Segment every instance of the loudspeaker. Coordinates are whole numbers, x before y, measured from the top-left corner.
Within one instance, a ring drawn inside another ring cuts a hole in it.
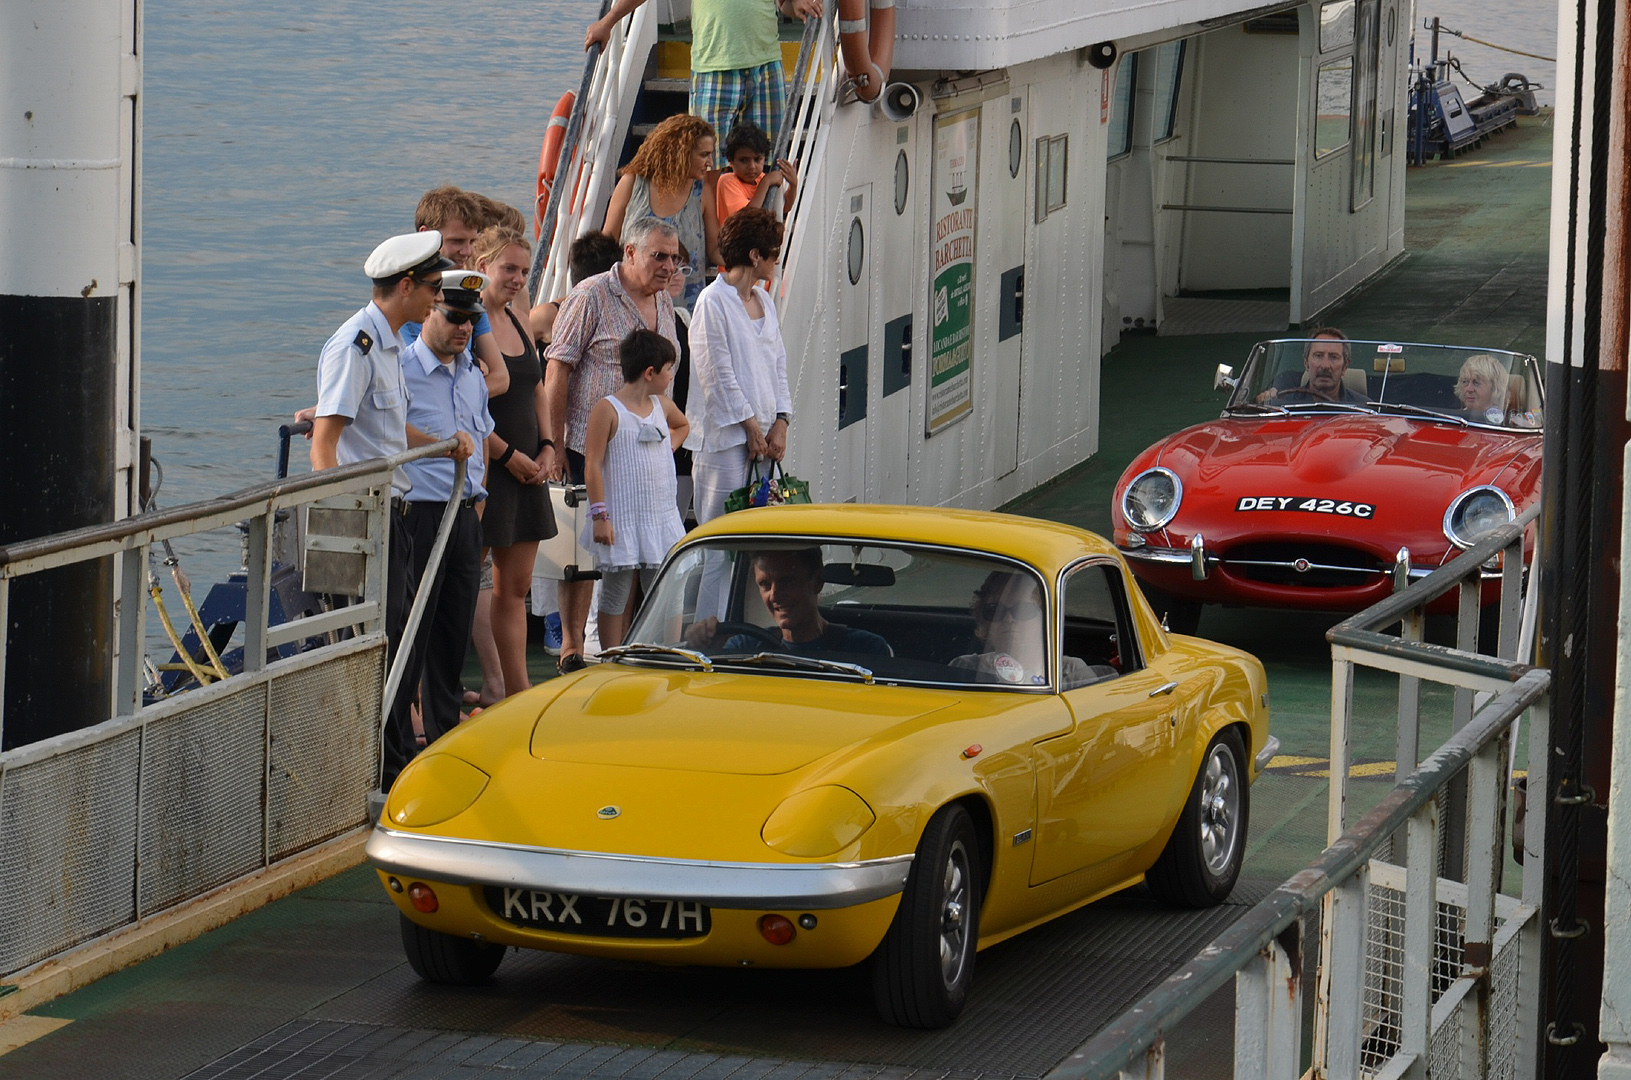
[[[1099,69],[1109,68],[1114,62],[1118,55],[1117,45],[1112,41],[1106,41],[1087,47],[1087,58],[1090,65]]]
[[[921,103],[921,95],[913,84],[902,82],[893,82],[886,85],[878,100],[878,108],[891,121],[904,121],[914,115]]]

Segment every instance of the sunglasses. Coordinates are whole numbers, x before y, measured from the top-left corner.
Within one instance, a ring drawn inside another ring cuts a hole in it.
[[[442,286],[441,278],[438,276],[433,278],[422,278],[416,277],[412,279],[417,285],[427,286],[431,288],[435,291],[440,291]]]
[[[679,265],[683,265],[682,261],[682,256],[677,252],[648,251],[647,253],[653,261],[660,263],[665,263]]]
[[[1034,620],[1040,617],[1042,610],[1040,605],[1029,600],[1015,605],[1003,604],[995,601],[982,604],[979,610],[980,617],[986,622],[995,622],[1005,615],[1010,616],[1015,622],[1025,622]]]
[[[439,309],[446,320],[454,326],[461,326],[475,322],[480,318],[480,314],[473,314],[443,307]]]

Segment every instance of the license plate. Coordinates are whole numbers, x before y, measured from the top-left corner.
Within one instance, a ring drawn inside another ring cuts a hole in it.
[[[1327,498],[1270,496],[1252,497],[1239,497],[1236,508],[1237,512],[1256,511],[1305,512],[1370,519],[1375,515],[1375,504]]]
[[[484,890],[490,909],[506,921],[529,928],[593,936],[679,939],[706,936],[711,928],[710,908],[698,901],[576,894],[487,885]]]

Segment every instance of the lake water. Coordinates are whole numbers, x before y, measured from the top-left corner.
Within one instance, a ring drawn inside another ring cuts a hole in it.
[[[360,264],[379,239],[412,229],[416,199],[431,186],[454,183],[517,206],[530,215],[539,144],[554,102],[582,75],[582,29],[599,8],[593,0],[550,0],[534,5],[475,0],[454,7],[425,0],[338,4],[308,0],[228,5],[220,0],[167,0],[145,6],[142,425],[165,469],[164,506],[214,496],[273,476],[277,425],[315,398],[315,357],[329,334],[368,298]],[[1455,1],[1417,9],[1417,55],[1427,50],[1421,20],[1436,14],[1448,25],[1490,41],[1549,56],[1555,55],[1556,7],[1537,0]],[[1553,66],[1446,38],[1473,77],[1484,83],[1518,70],[1547,85],[1543,100],[1552,100]],[[234,539],[192,541],[189,568],[200,583],[218,579],[238,561]],[[306,470],[304,445],[291,456],[294,471]]]

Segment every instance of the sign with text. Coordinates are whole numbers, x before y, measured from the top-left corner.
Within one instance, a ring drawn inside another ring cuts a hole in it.
[[[975,109],[935,119],[931,245],[930,348],[926,432],[931,435],[972,412],[972,317],[978,193],[979,109]]]

